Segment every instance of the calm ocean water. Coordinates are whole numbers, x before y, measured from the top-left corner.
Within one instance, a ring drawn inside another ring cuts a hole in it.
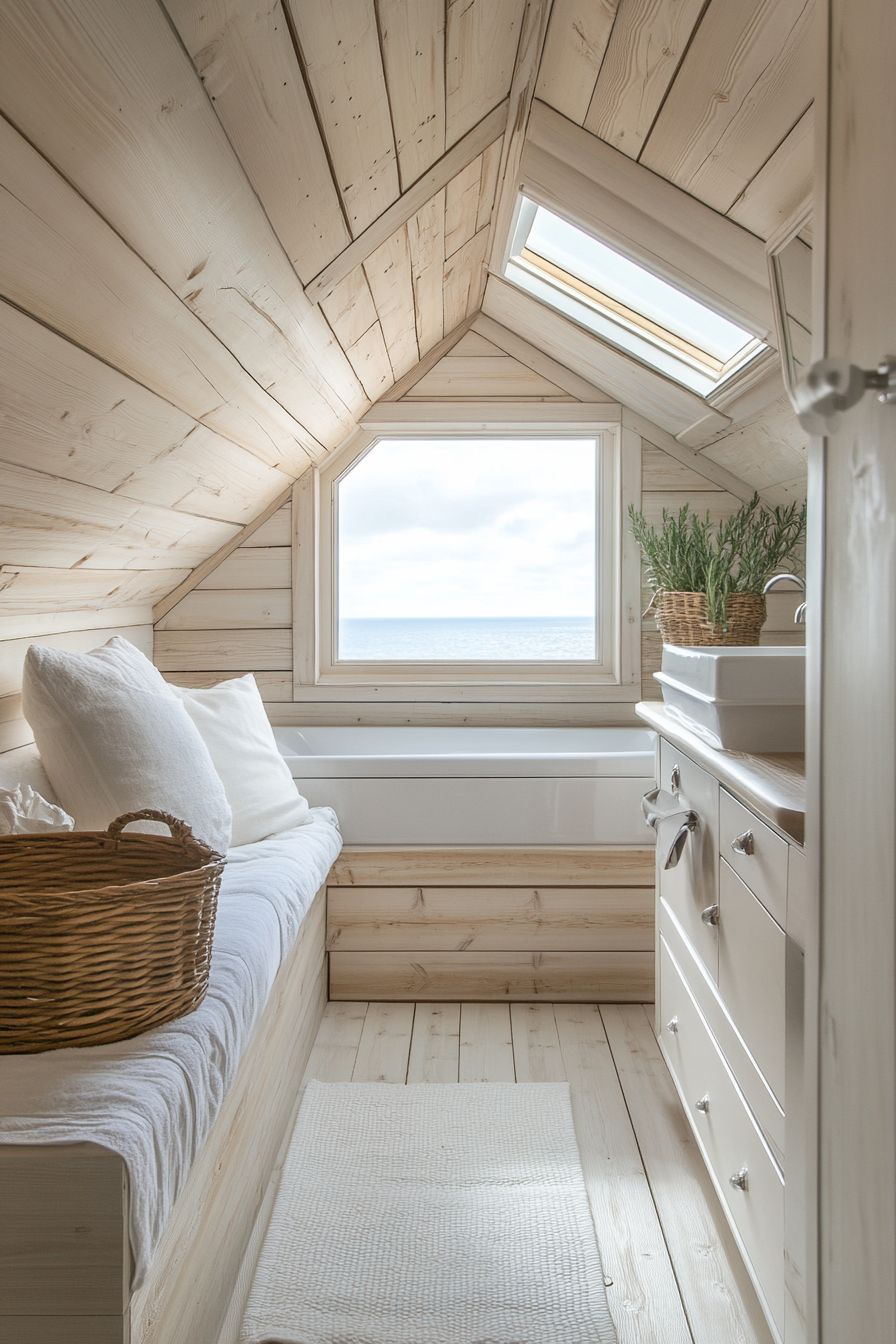
[[[535,617],[526,618],[342,618],[339,623],[339,659],[382,660],[560,660],[593,658],[595,653],[595,623],[593,617]]]

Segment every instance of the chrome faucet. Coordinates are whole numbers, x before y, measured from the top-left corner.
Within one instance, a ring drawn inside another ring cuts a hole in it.
[[[763,595],[767,595],[775,585],[784,580],[789,580],[797,584],[804,594],[806,590],[805,581],[797,575],[790,573],[776,574],[767,581],[763,589]],[[794,623],[805,623],[807,605],[804,600],[797,608],[794,615]]]

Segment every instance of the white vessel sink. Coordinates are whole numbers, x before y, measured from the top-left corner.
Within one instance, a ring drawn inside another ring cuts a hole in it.
[[[660,682],[667,711],[712,746],[723,749],[759,752],[787,752],[804,750],[805,678],[805,649],[801,647],[730,647],[688,648],[664,645],[661,671],[653,675]]]

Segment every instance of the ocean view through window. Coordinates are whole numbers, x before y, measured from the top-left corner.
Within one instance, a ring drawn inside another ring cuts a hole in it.
[[[423,438],[382,439],[340,480],[336,497],[337,657],[338,662],[527,663],[587,662],[595,660],[598,628],[598,436]]]

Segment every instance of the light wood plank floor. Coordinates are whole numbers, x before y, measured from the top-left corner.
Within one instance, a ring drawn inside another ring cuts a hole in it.
[[[769,1331],[698,1152],[647,1016],[653,1009],[635,1005],[396,1003],[329,1003],[303,1080],[409,1083],[569,1081],[584,1171],[599,1236],[609,1303],[621,1344],[773,1344]]]

